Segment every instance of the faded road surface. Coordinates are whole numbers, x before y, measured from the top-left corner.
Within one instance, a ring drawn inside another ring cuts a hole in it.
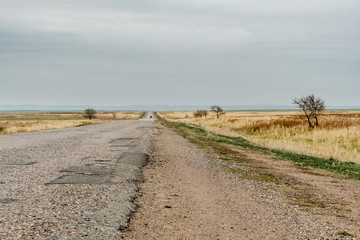
[[[109,123],[75,128],[0,136],[0,239],[121,239],[121,229],[127,226],[129,217],[135,210],[135,206],[132,202],[137,193],[137,182],[142,180],[142,173],[140,167],[146,164],[148,155],[153,151],[152,138],[157,132],[154,122],[150,118],[151,114],[147,114],[146,119],[134,121],[117,121]]]

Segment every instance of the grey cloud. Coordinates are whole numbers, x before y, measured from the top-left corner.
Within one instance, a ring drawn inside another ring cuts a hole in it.
[[[333,105],[352,105],[360,100],[357,90],[360,86],[358,79],[360,71],[360,55],[358,22],[360,17],[358,1],[270,1],[232,1],[228,0],[166,1],[159,0],[137,1],[92,0],[62,1],[20,1],[0,0],[0,81],[11,89],[17,90],[20,94],[14,95],[12,91],[0,94],[0,102],[4,104],[40,103],[55,104],[184,104],[259,104],[263,103],[290,104],[292,97],[312,92],[320,95]]]

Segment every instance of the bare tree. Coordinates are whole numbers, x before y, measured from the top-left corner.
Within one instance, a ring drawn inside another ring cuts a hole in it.
[[[96,117],[96,110],[92,108],[88,108],[84,110],[84,117],[89,118],[91,121],[91,119]]]
[[[323,99],[317,98],[312,94],[311,95],[305,96],[299,99],[295,98],[292,103],[298,105],[299,108],[302,109],[308,121],[309,127],[319,126],[319,122],[318,117],[321,112],[325,110],[325,103]],[[314,119],[316,123],[313,123],[312,119]]]
[[[215,112],[217,117],[218,120],[219,118],[222,114],[226,114],[223,112],[223,110],[220,106],[214,105],[210,107],[210,110]]]

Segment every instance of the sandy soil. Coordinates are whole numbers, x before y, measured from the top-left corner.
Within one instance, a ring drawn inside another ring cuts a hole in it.
[[[213,156],[209,156],[170,130],[158,124],[160,133],[155,140],[155,151],[148,166],[144,168],[145,181],[140,187],[141,196],[136,200],[139,207],[137,212],[133,217],[129,229],[124,235],[124,239],[357,239],[359,218],[358,210],[359,202],[359,182],[336,178],[325,173],[301,169],[286,161],[277,161],[257,153],[246,150],[236,149],[249,159],[253,159],[263,167],[273,171],[277,175],[290,182],[285,185],[271,187],[250,179],[240,178],[235,174],[224,169],[224,162]],[[299,189],[299,194],[316,196],[324,206],[304,208],[288,197],[294,197],[294,189]],[[344,231],[349,232],[354,236],[342,236],[338,233]],[[288,184],[292,185],[291,189]]]

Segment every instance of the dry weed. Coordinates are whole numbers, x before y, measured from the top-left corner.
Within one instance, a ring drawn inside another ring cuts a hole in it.
[[[201,118],[193,118],[191,112],[187,115],[191,117],[184,118],[184,112],[163,112],[159,114],[168,120],[194,124],[210,131],[220,134],[232,136],[240,136],[260,145],[277,149],[293,151],[299,153],[326,158],[331,158],[343,161],[350,161],[360,163],[360,112],[356,111],[330,111],[326,112],[320,116],[320,126],[313,129],[309,128],[305,118],[301,112],[228,112],[218,120],[213,113],[207,119]]]
[[[141,116],[141,112],[126,112],[108,113],[97,113],[96,118],[91,120],[85,119],[82,113],[27,113],[5,114],[0,114],[0,134],[38,131],[43,130],[65,128],[107,122],[115,120],[133,120],[137,119]]]

